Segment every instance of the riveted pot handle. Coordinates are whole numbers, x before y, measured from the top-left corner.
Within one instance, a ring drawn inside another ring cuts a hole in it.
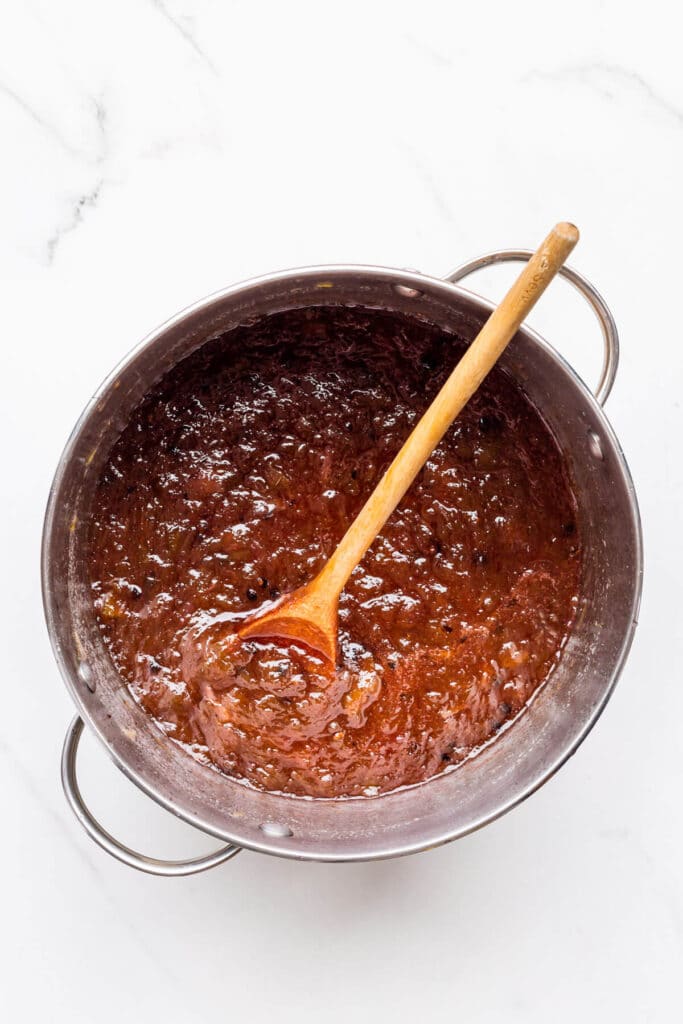
[[[600,378],[594,393],[599,405],[604,405],[611,391],[617,372],[619,357],[619,342],[617,328],[611,312],[601,295],[585,277],[575,270],[565,265],[561,267],[559,273],[579,291],[590,305],[599,321],[604,341],[604,357]],[[456,284],[473,272],[494,264],[509,262],[527,262],[534,253],[530,250],[499,250],[471,260],[460,266],[444,279]]]
[[[85,804],[76,778],[76,762],[78,746],[83,730],[83,720],[77,715],[71,723],[67,732],[63,749],[61,768],[62,783],[67,800],[76,817],[90,837],[103,849],[116,859],[140,871],[159,876],[180,876],[198,873],[223,863],[241,851],[240,847],[229,844],[212,853],[191,859],[172,861],[160,860],[135,852],[114,838],[99,824]]]

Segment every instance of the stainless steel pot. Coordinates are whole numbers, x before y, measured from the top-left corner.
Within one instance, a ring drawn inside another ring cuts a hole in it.
[[[112,664],[95,624],[86,575],[85,543],[92,494],[109,450],[141,398],[166,371],[205,341],[256,315],[319,304],[358,304],[418,314],[471,340],[492,309],[492,304],[455,284],[471,272],[490,263],[530,258],[528,251],[496,252],[460,267],[445,280],[406,271],[360,266],[324,266],[284,272],[238,284],[195,304],[152,333],[115,369],[89,403],[66,445],[51,489],[44,526],[42,572],[46,619],[55,656],[78,711],[65,740],[61,772],[67,799],[84,828],[101,847],[128,865],[154,874],[177,875],[198,872],[230,858],[242,848],[293,858],[329,861],[350,861],[391,857],[419,851],[461,837],[505,813],[547,781],[578,747],[602,711],[625,661],[635,627],[641,587],[642,553],[637,501],[622,450],[602,410],[617,371],[618,341],[613,318],[601,297],[581,275],[566,267],[562,274],[584,294],[599,319],[606,347],[602,374],[594,396],[567,363],[535,332],[523,327],[503,355],[502,364],[518,380],[549,423],[564,451],[579,499],[585,531],[585,563],[577,621],[557,669],[518,722],[472,760],[422,786],[371,799],[309,800],[253,791],[198,763],[164,736],[134,700]],[[228,843],[209,856],[174,862],[160,861],[132,851],[108,834],[85,806],[76,779],[76,752],[85,721],[124,773],[156,801],[192,825]]]

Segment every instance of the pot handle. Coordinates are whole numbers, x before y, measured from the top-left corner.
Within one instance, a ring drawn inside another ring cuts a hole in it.
[[[71,723],[67,732],[62,753],[61,770],[62,783],[67,800],[73,812],[89,836],[103,849],[113,857],[133,868],[157,876],[178,876],[194,874],[211,868],[228,860],[241,851],[241,847],[229,844],[212,853],[191,859],[172,861],[160,860],[135,852],[114,838],[99,824],[85,804],[76,778],[76,764],[77,752],[84,725],[83,720],[77,715]]]
[[[585,277],[575,270],[565,265],[561,267],[559,273],[579,291],[590,305],[599,321],[604,341],[604,358],[600,377],[594,393],[599,405],[604,405],[611,391],[617,373],[619,358],[619,340],[616,324],[610,310],[601,295]],[[466,262],[444,278],[451,283],[458,283],[471,273],[488,266],[506,262],[526,262],[533,256],[532,250],[499,250]]]

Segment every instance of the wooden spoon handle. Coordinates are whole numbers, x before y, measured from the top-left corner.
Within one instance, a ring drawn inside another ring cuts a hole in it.
[[[560,223],[554,227],[525,267],[502,301],[490,316],[400,450],[319,576],[317,582],[339,595],[352,572],[376,537],[420,470],[455,418],[492,368],[526,316],[546,289],[578,241],[579,233],[574,224]]]

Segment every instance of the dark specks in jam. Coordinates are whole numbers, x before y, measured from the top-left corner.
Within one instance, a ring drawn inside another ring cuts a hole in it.
[[[244,615],[305,583],[319,570],[463,349],[456,338],[424,324],[379,311],[323,307],[274,315],[213,340],[175,369],[140,406],[112,452],[93,507],[90,557],[93,600],[105,643],[136,698],[168,735],[228,774],[258,788],[311,796],[372,796],[449,771],[513,720],[553,669],[574,618],[582,548],[576,506],[556,444],[541,418],[510,378],[496,368],[445,437],[341,594],[339,663],[333,671],[309,650],[266,642],[239,643],[233,634]]]

